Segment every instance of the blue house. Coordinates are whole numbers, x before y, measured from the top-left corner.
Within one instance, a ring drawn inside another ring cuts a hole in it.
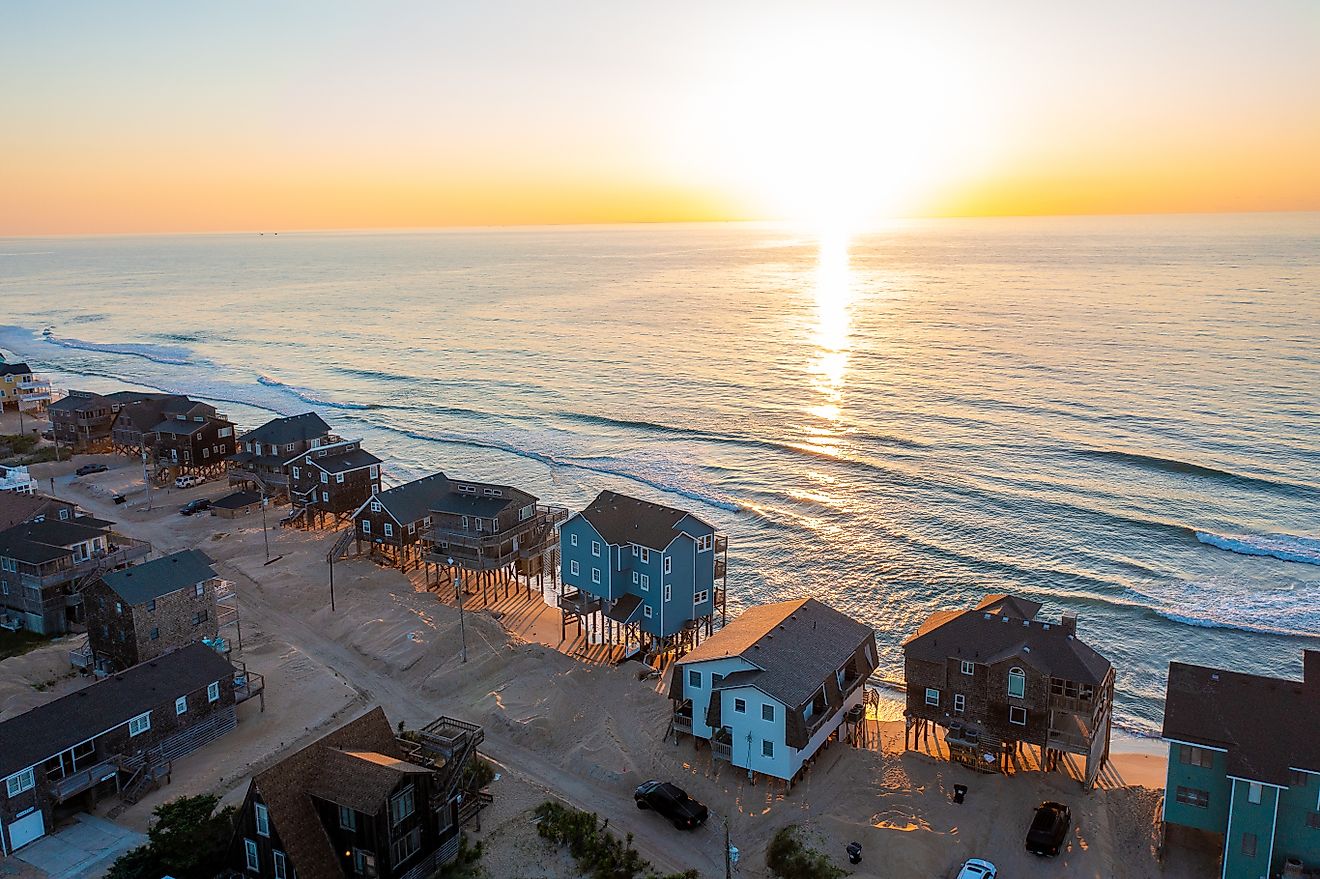
[[[1163,818],[1168,842],[1210,847],[1220,852],[1220,879],[1261,879],[1265,877],[1315,875],[1320,859],[1320,650],[1304,650],[1303,680],[1253,675],[1174,662],[1169,666],[1163,736],[1170,744]]]
[[[627,643],[631,634],[646,646],[684,650],[712,631],[714,613],[724,614],[727,541],[712,525],[685,511],[604,490],[586,509],[569,517],[560,528],[561,586],[560,604],[565,622],[575,615],[580,621],[600,619],[603,638],[609,643]]]

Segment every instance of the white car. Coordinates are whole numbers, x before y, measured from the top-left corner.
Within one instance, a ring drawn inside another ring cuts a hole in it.
[[[176,478],[175,487],[181,489],[190,488],[201,484],[205,481],[203,477],[192,475],[184,475]]]
[[[997,868],[991,863],[987,861],[973,858],[966,861],[957,875],[957,879],[997,879]]]

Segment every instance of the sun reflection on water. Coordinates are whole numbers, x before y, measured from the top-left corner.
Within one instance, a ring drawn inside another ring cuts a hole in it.
[[[841,420],[850,344],[852,292],[852,276],[849,254],[849,236],[844,233],[823,233],[820,238],[814,290],[816,321],[812,340],[819,350],[810,367],[814,387],[820,398],[806,410],[824,423],[807,428],[805,441],[813,450],[832,455],[838,455],[840,442],[839,424]]]

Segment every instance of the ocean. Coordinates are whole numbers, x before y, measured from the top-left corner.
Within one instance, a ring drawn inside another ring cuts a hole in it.
[[[1011,591],[1044,603],[1046,613],[1077,612],[1081,636],[1117,664],[1119,726],[1137,734],[1158,733],[1166,664],[1173,659],[1272,674],[1300,675],[1301,648],[1320,644],[1320,215],[1264,215],[903,221],[841,242],[763,224],[555,227],[437,231],[0,239],[1,349],[52,377],[57,386],[106,391],[129,385],[191,394],[217,403],[245,429],[277,415],[316,409],[344,436],[361,437],[386,463],[391,484],[435,471],[516,484],[548,501],[579,509],[604,487],[688,509],[729,534],[730,607],[813,594],[876,626],[883,675],[901,680],[901,642],[931,610],[972,605],[986,592]]]

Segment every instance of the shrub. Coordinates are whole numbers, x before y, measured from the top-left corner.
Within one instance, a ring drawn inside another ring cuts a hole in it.
[[[608,818],[602,823],[596,814],[573,809],[553,801],[546,801],[534,810],[538,820],[538,835],[559,846],[566,846],[581,868],[594,879],[697,879],[696,870],[661,877],[652,870],[650,864],[632,846],[633,837],[630,833],[623,841],[608,830]]]
[[[773,875],[782,879],[839,879],[847,875],[846,871],[832,864],[824,854],[811,848],[802,841],[800,828],[795,825],[788,825],[776,833],[767,851],[767,865]]]
[[[441,868],[438,879],[476,879],[486,874],[479,864],[482,853],[482,845],[479,841],[475,846],[470,846],[465,833],[461,838],[458,853],[455,859]]]
[[[148,832],[148,844],[121,855],[107,873],[108,879],[157,879],[167,874],[178,879],[210,879],[222,870],[228,845],[233,829],[234,810],[232,806],[215,813],[219,798],[210,795],[180,797],[156,807],[153,813],[156,820]]]

